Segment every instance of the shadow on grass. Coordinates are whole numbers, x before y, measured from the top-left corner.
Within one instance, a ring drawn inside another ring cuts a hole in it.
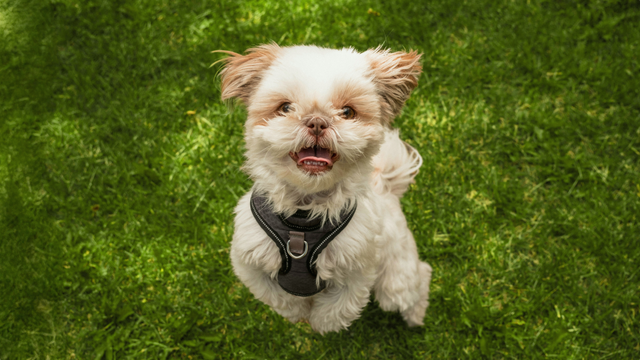
[[[7,4],[0,5],[5,27],[0,47],[0,63],[5,64],[0,71],[0,107],[3,113],[0,125],[0,223],[0,332],[0,346],[3,350],[3,356],[11,356],[14,352],[18,353],[62,355],[66,346],[64,336],[60,336],[65,330],[65,324],[52,321],[67,310],[56,306],[66,293],[63,283],[62,253],[59,244],[63,236],[55,222],[59,219],[56,209],[58,205],[47,193],[59,191],[46,166],[45,157],[35,135],[41,124],[52,115],[56,107],[56,94],[60,88],[60,63],[56,57],[56,44],[59,40],[55,20],[50,18],[49,6],[36,1],[21,1],[11,6]],[[42,341],[25,342],[19,340],[30,337],[41,338]]]

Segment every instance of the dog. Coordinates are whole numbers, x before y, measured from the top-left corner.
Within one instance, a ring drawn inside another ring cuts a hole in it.
[[[398,131],[391,128],[391,124],[416,86],[421,70],[418,52],[391,52],[380,47],[360,53],[351,48],[331,49],[312,46],[281,47],[273,43],[247,50],[245,55],[227,51],[220,74],[222,100],[242,102],[248,110],[245,126],[246,161],[242,168],[254,182],[252,189],[240,199],[235,211],[235,228],[230,251],[231,262],[236,275],[256,297],[291,322],[305,321],[320,334],[346,329],[360,314],[373,290],[381,308],[386,311],[399,311],[409,327],[422,325],[428,303],[432,267],[419,259],[417,247],[401,209],[400,198],[412,182],[422,163],[420,153],[399,138]]]

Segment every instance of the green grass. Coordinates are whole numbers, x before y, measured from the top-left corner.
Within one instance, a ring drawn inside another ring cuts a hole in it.
[[[640,347],[640,4],[633,0],[569,1],[350,1],[316,2],[168,0],[150,1],[0,0],[0,359],[68,359],[370,358],[486,358],[635,359]],[[252,184],[239,168],[243,160],[242,108],[230,112],[220,101],[216,48],[241,52],[272,39],[282,45],[302,44],[367,49],[381,44],[394,50],[416,49],[423,53],[424,74],[396,125],[426,161],[403,205],[423,258],[434,267],[430,306],[424,327],[408,329],[398,314],[382,312],[373,300],[349,330],[320,337],[303,324],[292,325],[258,301],[235,279],[228,259],[234,204]]]

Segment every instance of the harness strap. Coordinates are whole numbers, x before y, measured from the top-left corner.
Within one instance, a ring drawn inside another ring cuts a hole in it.
[[[305,255],[308,250],[308,244],[304,239],[305,233],[296,231],[289,231],[288,253],[294,258],[299,258]]]

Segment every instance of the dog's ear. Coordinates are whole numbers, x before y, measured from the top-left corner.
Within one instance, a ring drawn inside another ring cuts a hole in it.
[[[377,47],[379,48],[369,50],[364,53],[369,59],[378,90],[379,95],[383,98],[382,109],[384,119],[389,123],[399,114],[405,102],[409,97],[412,90],[417,86],[418,80],[422,67],[419,61],[422,56],[415,51],[405,52],[393,52]]]
[[[270,65],[277,56],[280,48],[276,43],[266,44],[254,48],[248,49],[246,55],[241,55],[233,52],[221,50],[215,51],[232,55],[220,61],[226,63],[220,74],[222,81],[222,100],[237,99],[241,100],[247,106],[251,96],[262,78],[262,74]]]

